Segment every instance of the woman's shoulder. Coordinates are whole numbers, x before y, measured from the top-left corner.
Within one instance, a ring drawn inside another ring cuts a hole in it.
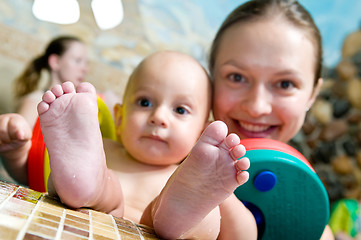
[[[22,101],[33,101],[40,102],[42,99],[42,95],[43,97],[44,92],[40,90],[35,90],[37,91],[34,91],[22,97]]]

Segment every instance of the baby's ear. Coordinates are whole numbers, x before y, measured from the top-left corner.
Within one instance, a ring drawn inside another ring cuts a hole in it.
[[[121,142],[121,130],[120,126],[122,121],[122,107],[124,106],[118,103],[116,104],[115,104],[113,109],[114,111],[114,117],[115,129],[118,143],[119,142]]]
[[[121,125],[122,117],[122,107],[124,107],[120,104],[118,103],[114,105],[114,113],[115,127],[117,128]]]

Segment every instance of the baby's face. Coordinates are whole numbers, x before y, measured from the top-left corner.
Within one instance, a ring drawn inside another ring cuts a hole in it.
[[[234,132],[242,138],[270,138],[285,142],[289,141],[299,130],[303,123],[307,109],[312,105],[316,94],[314,90],[315,62],[315,51],[314,46],[301,30],[281,20],[259,21],[235,25],[226,31],[221,41],[216,58],[214,76],[215,80],[213,110],[215,119],[222,120],[228,125],[230,132]]]
[[[121,127],[120,125],[121,139],[122,143],[130,154],[139,161],[153,165],[166,165],[178,163],[185,158],[197,140],[205,126],[206,120],[208,119],[210,104],[209,87],[209,82],[206,75],[201,67],[193,62],[178,56],[167,53],[167,54],[154,57],[144,64],[139,71],[132,79],[132,84],[126,97],[123,104]]]

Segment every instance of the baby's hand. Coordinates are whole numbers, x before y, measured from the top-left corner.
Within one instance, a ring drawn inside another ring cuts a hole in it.
[[[18,114],[12,113],[4,114],[0,115],[0,153],[4,153],[10,151],[16,150],[24,146],[27,142],[31,140],[32,134],[32,130],[25,118]]]

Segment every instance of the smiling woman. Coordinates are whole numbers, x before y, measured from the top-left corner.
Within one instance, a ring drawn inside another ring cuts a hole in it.
[[[235,133],[243,139],[255,137],[260,138],[267,138],[287,143],[297,134],[303,125],[306,114],[314,102],[320,90],[323,81],[321,77],[322,52],[321,37],[318,28],[307,10],[295,0],[253,0],[239,6],[228,15],[220,27],[212,43],[209,64],[210,75],[214,83],[213,112],[215,120],[220,120],[226,123],[231,133]],[[240,214],[234,214],[234,210],[244,205],[233,200],[232,208],[226,207],[220,209],[228,214],[223,214],[221,225],[228,229],[228,233],[223,238],[230,238],[237,234],[242,235],[238,228],[242,220]],[[331,231],[324,221],[322,239],[334,239]],[[283,235],[285,227],[263,234],[269,234],[270,238]],[[275,163],[268,165],[269,161],[264,161],[259,170],[277,168]],[[274,214],[271,221],[277,225],[277,221],[283,222],[285,220],[278,214]],[[294,228],[305,234],[302,225],[303,221],[293,224]],[[317,239],[321,237],[321,232],[310,237],[304,237]],[[258,235],[262,234],[262,226],[257,225]],[[297,232],[293,238],[302,237]],[[313,183],[303,183],[310,187]],[[291,190],[284,190],[291,195]],[[285,173],[291,170],[284,168]],[[253,166],[251,161],[250,173]],[[257,181],[253,177],[251,182]],[[295,187],[300,184],[291,184]],[[288,201],[288,206],[293,205]],[[281,240],[285,237],[277,237]],[[233,227],[229,228],[230,223]],[[327,219],[327,215],[323,215]]]
[[[303,124],[306,113],[305,109],[310,108],[316,97],[322,80],[318,81],[317,88],[313,89],[315,63],[311,64],[301,59],[314,59],[315,49],[312,43],[307,38],[301,37],[305,34],[281,18],[273,18],[266,22],[260,21],[247,24],[236,24],[228,29],[222,37],[222,41],[215,47],[216,57],[210,70],[213,74],[215,82],[214,103],[213,110],[215,119],[222,120],[227,124],[231,132],[237,133],[241,138],[264,137],[275,139],[287,143],[299,130]],[[266,36],[262,33],[266,31],[274,33]],[[278,40],[282,36],[283,42]]]

